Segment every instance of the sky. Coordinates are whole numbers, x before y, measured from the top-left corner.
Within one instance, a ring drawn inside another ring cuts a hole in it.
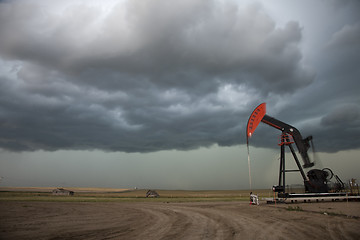
[[[246,124],[251,113],[258,104],[267,102],[267,114],[296,127],[304,137],[312,135],[314,139],[316,168],[329,167],[345,181],[351,178],[360,178],[359,168],[360,140],[360,67],[360,3],[356,0],[311,0],[297,1],[275,0],[244,1],[236,0],[192,0],[170,1],[164,0],[76,1],[15,0],[0,2],[0,166],[1,186],[40,186],[178,189],[249,189],[249,176],[246,145]],[[261,123],[250,140],[251,175],[253,188],[269,188],[277,182],[279,150],[277,144],[280,132]],[[300,176],[290,176],[289,183],[301,182]],[[289,165],[294,163],[289,155]]]

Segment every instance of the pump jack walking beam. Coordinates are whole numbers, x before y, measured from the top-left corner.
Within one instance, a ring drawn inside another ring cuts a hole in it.
[[[275,128],[279,130],[284,134],[288,134],[288,135],[292,136],[301,156],[304,163],[303,167],[308,168],[314,166],[314,162],[311,162],[307,152],[310,147],[309,143],[313,136],[306,137],[308,138],[303,139],[299,131],[294,127],[281,121],[267,115],[266,112],[266,103],[262,103],[254,110],[250,117],[248,121],[247,128],[247,138],[250,138],[254,132],[260,122],[262,122]]]

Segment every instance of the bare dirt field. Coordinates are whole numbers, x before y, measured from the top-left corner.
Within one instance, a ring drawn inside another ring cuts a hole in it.
[[[169,202],[50,202],[25,201],[1,201],[0,206],[0,239],[296,239],[360,239],[360,202],[340,202],[266,205],[265,203],[258,206],[251,206],[246,202],[242,201],[222,202],[185,202],[181,203]]]

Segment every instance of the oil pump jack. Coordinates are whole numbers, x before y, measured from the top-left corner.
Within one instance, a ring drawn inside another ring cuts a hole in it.
[[[319,169],[310,169],[306,175],[304,169],[309,169],[314,166],[314,162],[311,161],[308,155],[308,151],[310,147],[310,143],[312,140],[312,136],[305,137],[304,139],[298,129],[288,124],[274,118],[266,114],[266,103],[262,103],[253,111],[248,121],[247,128],[247,140],[251,137],[260,122],[262,122],[281,131],[282,132],[279,143],[280,147],[280,167],[278,185],[273,187],[273,190],[278,193],[278,198],[291,198],[292,194],[286,192],[285,177],[285,173],[299,171],[304,182],[305,194],[310,194],[341,195],[346,193],[339,193],[344,188],[344,184],[338,176],[333,174],[333,173],[329,168]],[[285,146],[288,146],[293,156],[298,169],[294,170],[287,170],[285,167]],[[301,165],[293,146],[295,143],[303,162],[303,166]],[[329,188],[330,179],[335,175],[336,182],[333,188]]]

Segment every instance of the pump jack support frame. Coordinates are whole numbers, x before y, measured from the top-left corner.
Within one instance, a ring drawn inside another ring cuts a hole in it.
[[[305,183],[307,179],[302,167],[296,154],[294,148],[293,148],[289,138],[287,138],[281,137],[280,150],[280,166],[279,175],[278,186],[274,186],[274,191],[278,193],[278,197],[287,197],[289,193],[286,193],[286,180],[285,182],[286,176],[286,172],[300,172],[302,177]],[[286,169],[285,152],[285,145],[288,146],[292,154],[297,165],[298,169],[292,170],[288,170]],[[283,135],[287,133],[283,133],[282,135]]]

